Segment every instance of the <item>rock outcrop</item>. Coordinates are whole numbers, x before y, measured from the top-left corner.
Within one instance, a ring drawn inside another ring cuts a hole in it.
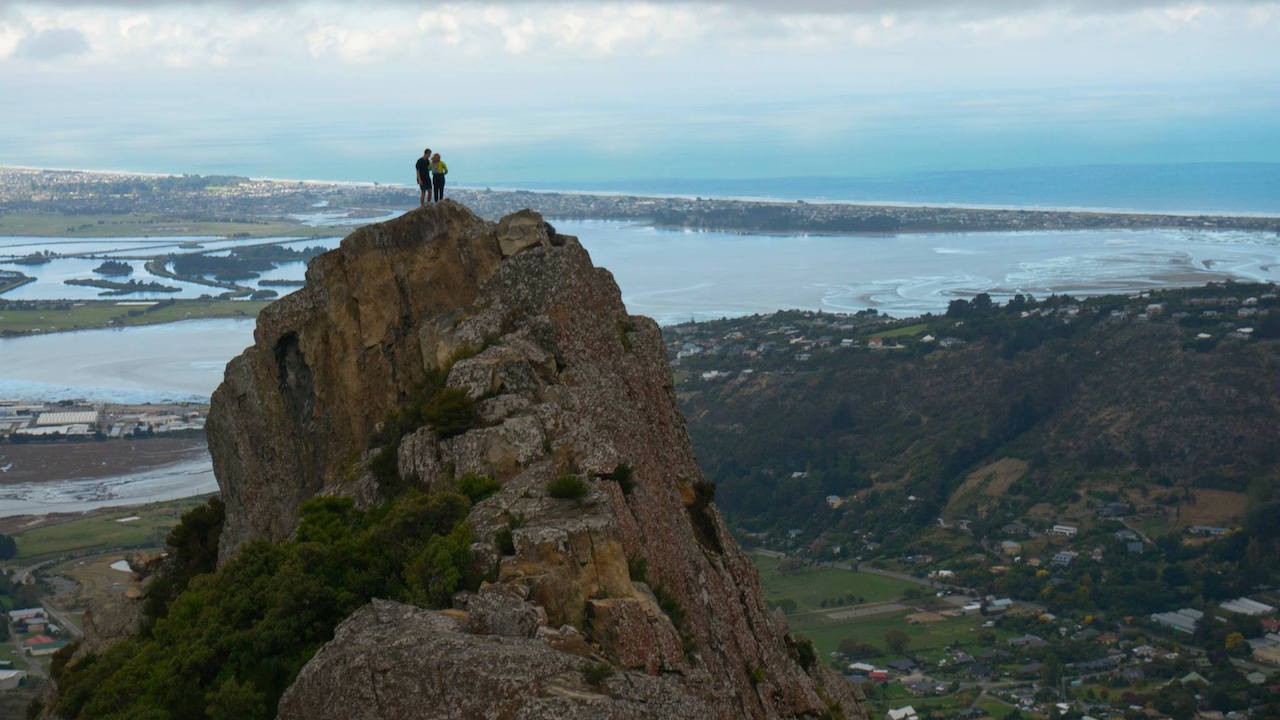
[[[659,329],[650,319],[628,315],[610,273],[594,267],[577,239],[559,234],[531,210],[489,223],[450,201],[354,232],[338,249],[312,260],[305,287],[263,311],[252,348],[231,362],[211,408],[208,437],[227,512],[221,549],[224,560],[249,538],[285,539],[294,531],[300,502],[319,494],[350,495],[363,505],[378,502],[385,493],[366,465],[373,440],[428,376],[447,370],[447,386],[464,390],[476,403],[479,420],[471,429],[442,438],[428,426],[399,439],[396,461],[399,476],[427,490],[449,489],[467,473],[492,477],[502,489],[471,509],[473,566],[490,582],[455,599],[455,609],[435,612],[379,600],[354,613],[309,663],[280,703],[280,718],[697,718],[866,717],[853,688],[793,643],[780,616],[766,609],[753,565],[730,536],[697,466],[678,410]],[[547,484],[569,474],[585,484],[585,495],[570,499],[552,498]]]

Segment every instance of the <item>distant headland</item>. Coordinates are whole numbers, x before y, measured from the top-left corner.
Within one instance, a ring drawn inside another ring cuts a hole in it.
[[[254,179],[232,176],[158,175],[142,174],[0,168],[0,235],[83,237],[134,235],[167,236],[204,234],[254,236],[315,235],[348,228],[387,213],[417,207],[417,194],[410,186]],[[535,207],[549,219],[592,219],[634,222],[669,228],[771,234],[826,234],[1029,231],[1172,228],[1280,233],[1280,216],[1163,214],[1079,210],[1021,209],[669,197],[463,188],[450,188],[448,194],[490,220],[525,207]]]

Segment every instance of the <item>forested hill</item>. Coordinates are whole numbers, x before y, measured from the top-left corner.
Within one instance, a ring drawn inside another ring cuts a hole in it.
[[[1182,532],[1194,524],[1241,527],[1248,508],[1275,510],[1280,464],[1280,305],[1274,285],[1225,284],[1200,288],[1088,299],[1017,297],[1002,307],[985,296],[953,301],[945,315],[896,322],[867,312],[852,316],[794,312],[677,326],[665,330],[683,408],[703,470],[718,485],[717,500],[738,528],[767,543],[831,555],[938,551],[925,529],[964,522],[978,538],[1013,521],[1048,524],[1107,515],[1131,515],[1153,534]]]

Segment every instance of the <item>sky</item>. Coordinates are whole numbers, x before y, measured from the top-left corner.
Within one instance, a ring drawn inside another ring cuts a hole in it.
[[[1121,164],[1280,162],[1280,2],[926,0],[665,2],[379,2],[111,0],[0,1],[0,164],[412,183],[412,158],[434,145],[469,182],[507,185],[541,181],[572,185],[664,178],[883,177],[925,172],[1117,163]]]

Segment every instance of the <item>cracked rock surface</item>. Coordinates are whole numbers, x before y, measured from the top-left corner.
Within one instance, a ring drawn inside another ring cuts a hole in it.
[[[447,385],[465,391],[477,404],[479,423],[454,437],[440,438],[428,427],[402,438],[396,460],[400,475],[428,491],[450,488],[466,472],[490,476],[502,489],[472,508],[472,567],[489,583],[439,612],[378,600],[354,613],[303,670],[280,704],[280,718],[774,718],[865,715],[854,688],[820,665],[802,669],[783,619],[765,607],[754,567],[729,534],[694,460],[658,329],[651,319],[627,314],[611,274],[594,266],[578,239],[558,234],[531,210],[489,223],[450,200],[356,232],[309,266],[306,286],[263,311],[252,347],[228,365],[226,379],[215,394],[208,424],[215,469],[228,510],[221,551],[224,560],[250,538],[288,539],[303,501],[318,494],[350,495],[365,506],[383,498],[363,464],[382,421],[406,403],[431,371],[448,368]],[[587,492],[578,499],[553,499],[547,484],[568,473],[583,479]],[[625,463],[633,473],[621,483],[615,471]]]

